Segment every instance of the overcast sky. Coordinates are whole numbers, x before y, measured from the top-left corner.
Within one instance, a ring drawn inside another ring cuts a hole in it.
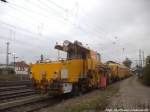
[[[6,63],[6,42],[9,41],[10,43],[10,52],[15,53],[18,58],[17,60],[24,60],[28,62],[34,62],[40,58],[40,54],[44,54],[44,58],[57,59],[57,52],[54,48],[56,42],[61,43],[65,40],[73,41],[76,40],[81,41],[84,45],[88,44],[88,47],[99,52],[102,56],[102,61],[113,60],[120,62],[126,57],[128,57],[133,60],[138,59],[138,50],[141,49],[145,52],[145,56],[150,54],[150,0],[7,0],[7,3],[0,2],[0,63]],[[13,61],[12,54],[10,56],[10,61]]]

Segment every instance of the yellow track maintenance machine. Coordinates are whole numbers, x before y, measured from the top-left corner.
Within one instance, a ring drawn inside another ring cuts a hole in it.
[[[31,65],[31,70],[32,76],[34,83],[34,85],[36,89],[48,94],[55,95],[59,95],[68,93],[72,93],[77,94],[81,92],[86,92],[87,90],[100,87],[100,76],[108,74],[106,73],[107,71],[105,66],[101,61],[100,54],[88,48],[83,46],[81,42],[75,41],[73,43],[67,40],[65,41],[64,41],[62,45],[57,44],[55,45],[55,49],[63,51],[67,53],[67,57],[64,61],[64,59],[56,61],[45,62],[41,62],[37,63]]]

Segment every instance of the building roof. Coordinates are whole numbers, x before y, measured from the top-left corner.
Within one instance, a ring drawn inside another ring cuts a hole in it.
[[[30,66],[23,61],[19,61],[21,62],[15,62],[15,66],[18,67],[22,67],[26,68]]]

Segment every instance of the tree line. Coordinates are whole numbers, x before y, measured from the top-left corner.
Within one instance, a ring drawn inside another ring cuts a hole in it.
[[[146,85],[150,86],[150,56],[147,56],[146,60],[146,64],[144,68],[143,77],[143,81]]]

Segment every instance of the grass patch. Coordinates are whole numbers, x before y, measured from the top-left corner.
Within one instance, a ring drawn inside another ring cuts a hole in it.
[[[14,74],[0,74],[0,80],[4,81],[11,80],[15,80],[16,78]]]

